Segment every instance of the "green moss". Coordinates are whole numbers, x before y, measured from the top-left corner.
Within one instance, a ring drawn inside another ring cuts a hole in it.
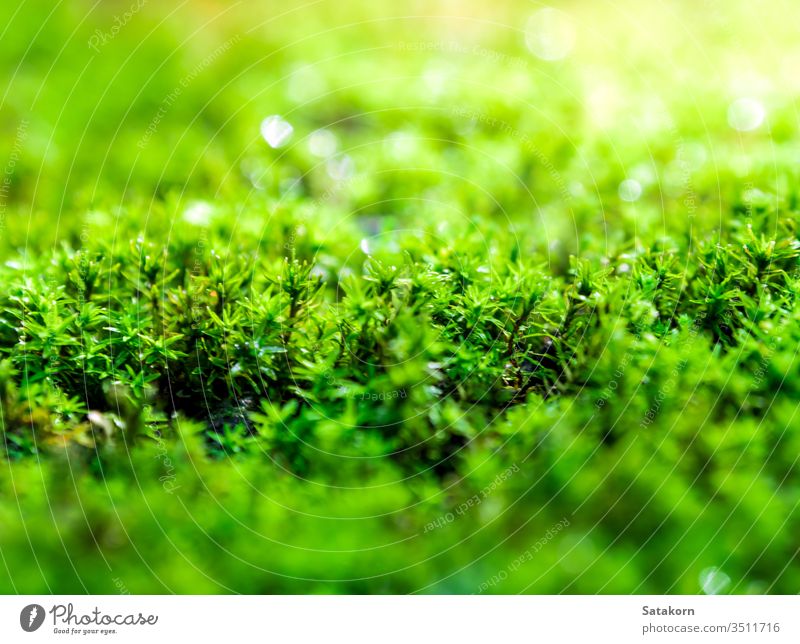
[[[0,114],[6,170],[0,225],[0,555],[0,592],[577,592],[699,592],[708,569],[722,570],[726,592],[798,592],[798,434],[794,429],[800,394],[796,348],[800,342],[798,200],[792,85],[768,99],[769,122],[755,132],[735,133],[727,123],[728,90],[683,48],[672,47],[689,76],[663,69],[643,42],[625,55],[601,45],[625,28],[604,17],[608,38],[584,37],[571,59],[555,64],[532,58],[523,41],[490,29],[445,47],[436,20],[396,20],[389,29],[371,4],[296,10],[272,25],[266,8],[230,9],[212,3],[201,11],[148,6],[107,42],[86,43],[114,21],[104,8],[60,5],[41,23],[29,1],[0,45],[0,62],[12,72]],[[294,128],[286,146],[272,149],[258,134],[262,118],[277,113]],[[591,69],[604,68],[629,116],[600,100]],[[649,88],[622,74],[622,57],[665,90],[660,108]],[[522,3],[477,6],[523,25],[531,8]],[[724,62],[728,45],[710,35],[704,55]],[[666,51],[679,37],[668,28],[660,37]],[[693,19],[701,33],[714,33],[714,22]],[[574,7],[589,22],[597,9]]]

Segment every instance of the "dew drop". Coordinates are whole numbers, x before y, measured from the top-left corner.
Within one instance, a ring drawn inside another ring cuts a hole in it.
[[[328,175],[333,179],[337,181],[344,181],[352,177],[355,169],[353,161],[351,157],[347,155],[343,155],[329,160],[326,166]]]
[[[325,93],[327,86],[324,76],[312,65],[301,63],[294,68],[288,80],[287,90],[287,94],[290,99],[296,103],[303,104],[318,98]]]
[[[731,583],[731,579],[728,575],[716,567],[705,568],[700,574],[699,581],[703,592],[708,595],[717,595],[723,593]]]
[[[385,138],[384,143],[389,154],[396,159],[405,159],[413,156],[416,150],[416,142],[414,138],[410,133],[402,131],[394,131]]]
[[[264,119],[261,124],[260,129],[261,134],[265,141],[273,148],[277,148],[281,147],[287,143],[293,132],[293,126],[278,115],[271,115]]]
[[[738,131],[752,131],[759,127],[763,122],[767,112],[761,102],[751,98],[739,98],[731,103],[728,109],[728,122],[731,127]]]
[[[563,11],[549,7],[538,10],[530,16],[525,29],[525,40],[529,51],[542,60],[553,61],[560,60],[569,55],[574,46],[576,38],[575,28],[569,16]]]
[[[620,183],[618,191],[620,197],[623,201],[630,202],[636,201],[641,197],[642,191],[642,186],[636,179],[626,179]]]
[[[188,223],[200,226],[207,226],[210,222],[213,212],[213,207],[208,202],[202,201],[191,201],[183,214],[183,219]]]
[[[337,137],[330,131],[326,129],[318,129],[310,135],[308,142],[308,147],[311,154],[320,158],[327,158],[333,155],[337,151],[338,145]]]

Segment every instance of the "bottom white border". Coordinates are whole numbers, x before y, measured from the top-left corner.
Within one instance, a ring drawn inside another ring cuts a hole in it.
[[[483,643],[492,642],[656,642],[671,641],[800,642],[800,596],[331,596],[114,596],[0,596],[0,642],[170,642],[197,641],[223,644],[245,642],[424,643],[431,642]],[[23,621],[31,628],[41,621],[37,629],[27,633]]]

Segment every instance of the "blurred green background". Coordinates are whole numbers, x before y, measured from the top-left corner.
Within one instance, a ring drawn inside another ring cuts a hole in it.
[[[474,250],[483,239],[517,243],[559,277],[568,274],[571,255],[608,259],[669,237],[685,254],[695,239],[736,231],[753,207],[795,220],[798,170],[799,6],[792,2],[591,0],[548,5],[520,0],[411,2],[280,2],[15,0],[0,5],[0,58],[5,86],[1,101],[0,257],[6,286],[20,269],[36,284],[63,248],[127,248],[137,240],[168,250],[206,246],[281,260],[287,245],[331,270],[360,267],[366,230],[376,256],[398,257],[396,230],[424,230],[477,262],[504,262]],[[279,461],[250,454],[211,459],[201,441],[202,422],[178,416],[171,439],[87,457],[65,450],[0,461],[0,591],[7,593],[422,592],[651,593],[798,592],[798,434],[796,430],[798,313],[790,313],[778,345],[767,352],[767,376],[759,372],[764,346],[755,339],[733,355],[705,345],[690,353],[611,331],[580,392],[565,396],[537,396],[514,408],[451,414],[486,435],[447,474],[415,473],[390,459],[347,458],[324,458],[301,476]],[[655,428],[605,445],[606,425],[635,430],[677,361],[689,359]],[[336,423],[319,418],[320,447]],[[2,318],[4,343],[16,342],[13,324]],[[749,396],[769,402],[740,413]],[[634,354],[621,376],[619,359]],[[611,401],[597,411],[598,395]]]

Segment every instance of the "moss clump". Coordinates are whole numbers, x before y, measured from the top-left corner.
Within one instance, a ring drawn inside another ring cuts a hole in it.
[[[108,38],[109,10],[29,0],[24,8],[0,7],[8,33],[0,39],[0,63],[11,72],[0,112],[5,178],[0,189],[0,512],[3,592],[598,592],[798,592],[798,372],[800,253],[796,152],[795,77],[764,48],[747,59],[781,90],[741,103],[718,70],[732,62],[712,15],[687,19],[704,50],[694,51],[658,7],[630,7],[644,24],[665,24],[656,45],[635,41],[623,52],[608,43],[630,42],[630,31],[589,4],[569,10],[575,24],[601,24],[602,39],[580,28],[574,52],[560,62],[538,59],[523,34],[496,25],[527,25],[532,9],[526,3],[474,3],[481,30],[445,47],[440,20],[405,17],[391,22],[375,3],[297,7],[277,18],[265,7],[149,5]],[[730,29],[769,26],[774,51],[790,50],[795,37],[784,14],[733,2]],[[675,52],[667,69],[661,52]]]

